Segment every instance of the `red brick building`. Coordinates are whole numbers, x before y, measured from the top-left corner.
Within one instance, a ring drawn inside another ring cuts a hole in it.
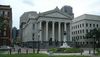
[[[11,30],[12,32],[11,28],[12,30],[12,8],[8,5],[0,5],[0,20],[1,18],[0,25],[0,46],[3,45],[11,45],[12,39],[11,40],[12,36],[11,38],[12,35]]]

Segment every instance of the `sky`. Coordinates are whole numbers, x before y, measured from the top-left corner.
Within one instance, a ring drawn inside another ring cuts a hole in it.
[[[60,10],[62,6],[67,5],[71,6],[73,8],[73,12],[75,17],[79,16],[83,14],[87,14],[100,15],[100,0],[0,0],[0,5],[10,5],[12,9],[12,12],[13,16],[12,14],[13,19],[12,17],[13,23],[13,27],[17,27],[19,30],[19,25],[20,17],[24,12],[31,11],[36,11],[37,13],[42,12],[48,11],[53,9],[56,8],[57,5]]]

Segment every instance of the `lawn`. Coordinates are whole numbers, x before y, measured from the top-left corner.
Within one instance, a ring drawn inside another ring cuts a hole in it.
[[[45,54],[14,54],[10,55],[8,54],[4,55],[6,54],[0,54],[0,57],[51,57]],[[90,57],[88,56],[81,56],[72,55],[68,56],[50,56],[53,57]]]

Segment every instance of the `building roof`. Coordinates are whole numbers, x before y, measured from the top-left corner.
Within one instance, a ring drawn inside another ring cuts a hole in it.
[[[73,22],[76,22],[82,20],[99,20],[100,22],[100,16],[96,15],[88,14],[84,14],[82,15],[77,17],[73,19]]]
[[[0,5],[0,9],[11,9],[10,5]]]
[[[71,20],[72,18],[72,17],[66,13],[61,11],[57,6],[55,9],[48,11],[41,13],[39,13],[39,16],[46,16],[48,14],[55,13],[56,12],[61,14],[65,16],[70,18]]]
[[[34,19],[38,16],[37,12],[33,11],[28,11],[30,12],[25,12],[21,15],[20,20],[20,22],[28,22],[26,21],[30,18]]]

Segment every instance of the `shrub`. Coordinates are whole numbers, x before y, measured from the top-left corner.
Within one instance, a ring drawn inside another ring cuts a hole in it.
[[[57,48],[52,48],[47,51],[52,51],[54,54],[57,50]]]
[[[66,53],[76,53],[83,52],[83,50],[78,48],[67,48],[63,51]]]
[[[83,52],[83,50],[78,48],[52,48],[48,50],[51,51],[55,53],[76,53]]]

